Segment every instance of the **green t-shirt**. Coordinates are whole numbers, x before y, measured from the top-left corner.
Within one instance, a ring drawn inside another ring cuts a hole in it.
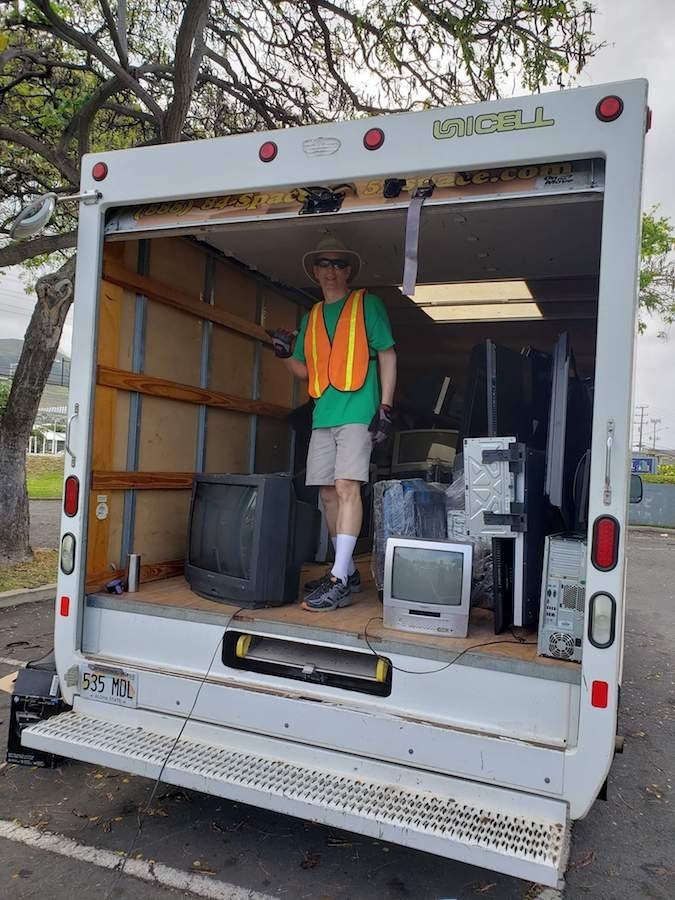
[[[380,388],[376,357],[370,360],[366,379],[362,387],[356,391],[342,392],[329,385],[321,396],[315,400],[313,416],[313,428],[326,428],[352,424],[370,424],[380,402]],[[390,324],[384,304],[378,296],[366,293],[364,297],[365,322],[369,347],[374,354],[389,349],[394,345]],[[333,340],[340,314],[348,294],[342,300],[324,304],[324,319],[329,339]],[[305,363],[304,342],[309,314],[304,315],[295,344],[293,358]]]

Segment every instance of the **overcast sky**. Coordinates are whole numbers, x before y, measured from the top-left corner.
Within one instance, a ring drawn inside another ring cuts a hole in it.
[[[660,204],[660,213],[669,217],[675,222],[675,179],[673,175],[673,127],[675,123],[675,96],[673,92],[675,49],[675,3],[671,0],[595,0],[598,11],[594,23],[595,35],[608,44],[589,64],[580,77],[581,85],[646,76],[649,81],[649,104],[653,111],[653,125],[646,138],[646,145],[643,205],[645,210],[656,204]],[[649,404],[648,418],[661,418],[661,437],[656,446],[675,448],[675,328],[669,342],[656,337],[657,325],[651,322],[647,334],[638,338],[637,361],[636,404]]]
[[[598,10],[594,25],[597,38],[609,44],[589,64],[578,82],[583,85],[647,76],[650,83],[650,105],[654,114],[652,131],[647,135],[644,191],[644,208],[648,209],[654,204],[660,204],[661,212],[675,221],[675,179],[673,175],[673,126],[675,122],[675,101],[673,63],[675,56],[675,1],[666,0],[595,0]],[[648,418],[661,418],[659,446],[675,447],[675,329],[670,342],[658,339],[656,324],[650,324],[647,334],[638,339],[636,403],[649,404]],[[3,278],[0,272],[0,336],[22,338],[33,307],[17,277],[11,272]],[[64,330],[61,349],[69,355],[72,331],[70,315]]]

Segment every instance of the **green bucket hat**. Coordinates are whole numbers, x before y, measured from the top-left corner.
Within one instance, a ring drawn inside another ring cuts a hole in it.
[[[317,283],[313,270],[313,266],[314,260],[320,258],[327,253],[338,253],[346,258],[349,262],[351,269],[350,282],[356,279],[362,263],[360,256],[354,251],[348,249],[344,243],[335,237],[324,237],[318,243],[315,250],[305,253],[302,260],[304,271],[313,282]]]

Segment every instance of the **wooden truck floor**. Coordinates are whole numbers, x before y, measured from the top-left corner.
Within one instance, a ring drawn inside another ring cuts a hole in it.
[[[580,668],[578,664],[537,656],[537,631],[521,629],[494,635],[492,613],[476,607],[471,611],[468,638],[454,638],[388,629],[382,625],[382,606],[373,581],[368,557],[361,557],[357,562],[362,579],[362,590],[353,596],[352,606],[331,612],[313,613],[301,608],[302,593],[296,603],[274,608],[258,609],[240,609],[235,605],[205,599],[192,592],[184,577],[179,576],[141,584],[138,592],[119,595],[97,592],[87,594],[88,607],[122,610],[135,613],[219,624],[242,630],[369,649],[377,653],[394,653],[434,660],[451,661],[462,653],[460,663],[504,670],[514,673],[574,683],[579,683]],[[303,568],[300,584],[325,572],[325,566],[310,565]],[[235,623],[230,623],[231,615],[236,612]]]

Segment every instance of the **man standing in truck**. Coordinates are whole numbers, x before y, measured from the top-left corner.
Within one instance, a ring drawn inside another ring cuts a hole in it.
[[[362,521],[361,484],[368,481],[372,446],[385,440],[392,430],[392,408],[396,377],[396,356],[390,324],[382,299],[363,290],[350,290],[349,283],[356,279],[361,265],[361,257],[337,239],[328,237],[303,257],[303,266],[308,276],[321,287],[323,298],[303,318],[293,350],[293,334],[282,329],[271,333],[275,351],[295,377],[308,381],[309,394],[314,399],[313,428],[307,457],[306,482],[308,486],[318,486],[335,552],[335,564],[323,577],[305,586],[309,590],[302,606],[311,611],[330,611],[351,604],[351,593],[360,591],[360,576],[354,565],[353,554]]]

